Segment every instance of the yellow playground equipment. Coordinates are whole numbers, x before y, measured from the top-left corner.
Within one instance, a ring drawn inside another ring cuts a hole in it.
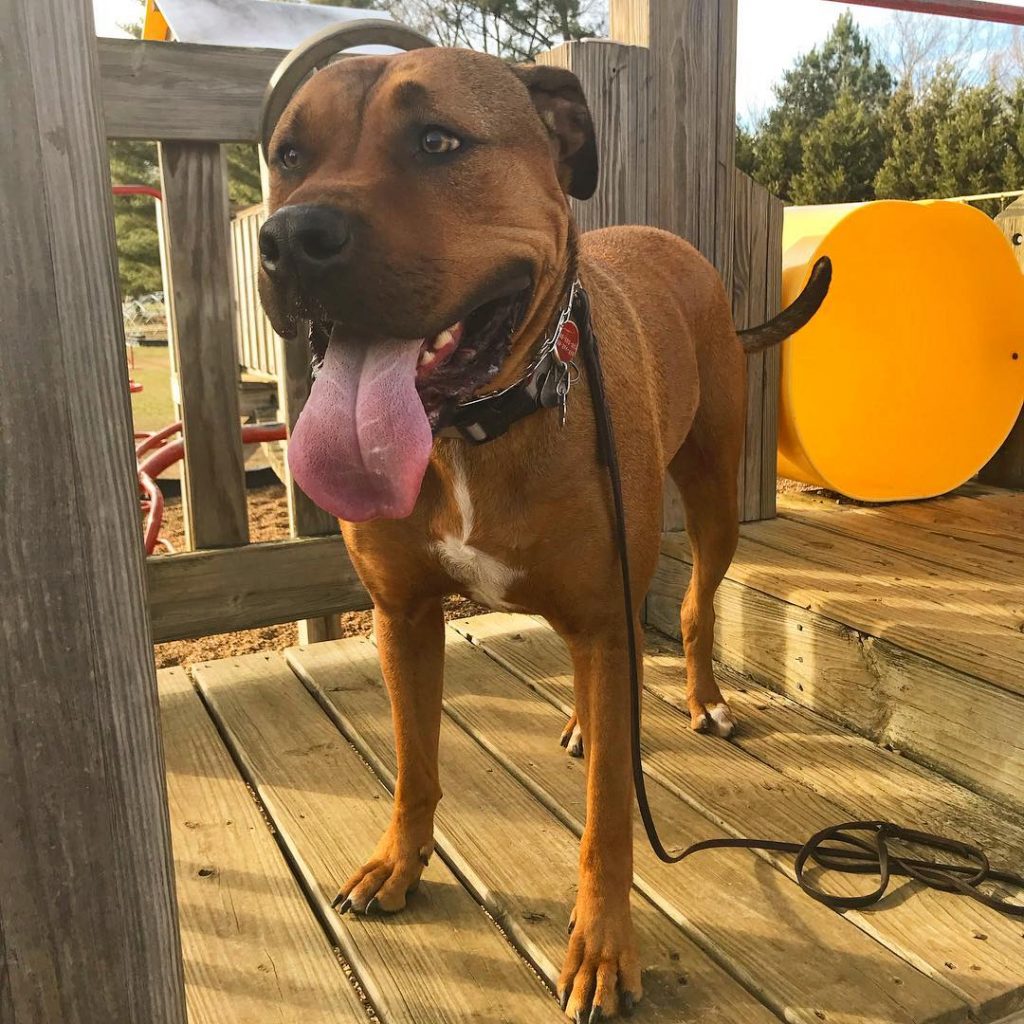
[[[831,256],[835,273],[830,293],[813,322],[783,345],[779,418],[779,474],[866,501],[918,499],[945,493],[972,478],[991,458],[1013,428],[1024,398],[1024,276],[1004,235],[983,212],[960,203],[883,201],[864,204],[787,209],[784,229],[783,302],[790,302],[804,285],[816,259]]]

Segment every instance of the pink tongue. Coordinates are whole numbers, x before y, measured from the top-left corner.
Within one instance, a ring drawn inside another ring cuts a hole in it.
[[[332,339],[308,400],[293,431],[288,446],[288,462],[297,484],[316,504],[342,520],[358,522],[376,518],[404,518],[413,511],[430,455],[433,434],[415,385],[417,364],[422,341],[385,341],[362,344]]]

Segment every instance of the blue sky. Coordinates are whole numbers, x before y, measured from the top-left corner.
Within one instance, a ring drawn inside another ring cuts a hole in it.
[[[739,23],[737,109],[739,116],[745,119],[767,107],[771,103],[773,85],[798,56],[824,39],[835,20],[845,8],[843,4],[825,0],[739,0]],[[98,33],[106,35],[118,35],[117,23],[132,19],[138,12],[137,0],[94,0]],[[868,30],[882,30],[892,16],[889,12],[868,8],[851,8],[858,23]],[[1016,5],[1024,8],[1024,0],[1008,0]]]

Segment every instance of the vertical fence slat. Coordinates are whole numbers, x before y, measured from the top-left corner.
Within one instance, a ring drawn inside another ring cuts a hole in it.
[[[761,429],[761,459],[760,506],[756,518],[760,520],[774,518],[776,514],[777,480],[778,418],[781,379],[781,348],[777,345],[764,353],[763,397]],[[782,270],[784,203],[777,197],[767,192],[768,213],[765,305],[762,314],[762,321],[773,317],[781,310],[782,296]]]
[[[143,570],[123,329],[117,293],[110,181],[99,109],[96,45],[90,4],[60,0],[0,0],[0,104],[7,145],[0,166],[0,320],[0,581],[0,823],[0,1019],[6,1022],[88,1024],[104,1021],[185,1024],[185,1011],[154,668],[144,603]]]
[[[1015,425],[1007,439],[986,466],[979,472],[979,479],[986,484],[1024,490],[1024,410],[1022,410]],[[1000,214],[995,220],[1010,241],[1019,262],[1024,271],[1024,244],[1018,240],[1024,232],[1024,199],[1019,199]]]
[[[736,183],[733,297],[733,312],[739,330],[766,321],[778,311],[781,287],[781,257],[782,203],[742,172],[735,171]],[[747,420],[740,474],[740,519],[745,522],[771,518],[775,513],[775,478],[779,369],[778,350],[747,355]]]
[[[238,398],[239,376],[231,323],[228,202],[225,159],[218,143],[160,143],[159,150],[169,281],[169,319],[173,321],[185,438],[184,478],[182,491],[187,544],[195,549],[243,545],[249,538]]]

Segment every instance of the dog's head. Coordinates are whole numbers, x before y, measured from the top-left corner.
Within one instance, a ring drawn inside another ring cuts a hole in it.
[[[432,425],[443,405],[481,390],[527,359],[525,352],[557,303],[567,269],[569,214],[566,195],[588,199],[597,185],[597,153],[591,117],[578,80],[567,70],[542,66],[512,67],[495,58],[464,49],[421,49],[394,57],[348,57],[318,72],[298,91],[276,125],[268,150],[271,215],[261,230],[259,291],[275,330],[290,338],[302,317],[328,324],[330,336],[314,391],[290,444],[290,461],[301,486],[330,512],[349,520],[410,514],[429,455]]]

